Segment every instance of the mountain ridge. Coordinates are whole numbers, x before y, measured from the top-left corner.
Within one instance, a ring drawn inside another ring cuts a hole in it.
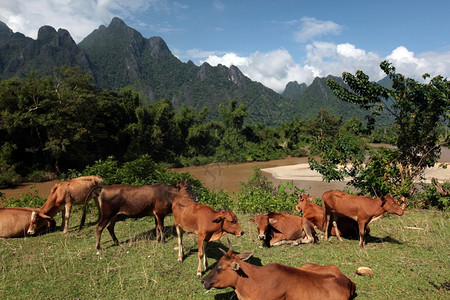
[[[284,91],[280,94],[258,82],[252,80],[246,76],[235,66],[228,67],[223,65],[212,66],[207,63],[197,66],[191,61],[184,63],[172,54],[162,37],[157,36],[145,38],[136,30],[128,26],[120,18],[114,17],[108,26],[101,25],[79,43],[75,43],[66,29],[56,30],[50,26],[40,27],[36,41],[19,33],[13,33],[4,22],[0,22],[0,73],[3,79],[15,77],[22,77],[32,70],[42,76],[52,75],[53,66],[78,66],[92,76],[98,87],[104,89],[119,90],[125,87],[130,87],[140,93],[142,104],[151,103],[165,98],[171,101],[176,108],[184,104],[194,107],[197,111],[207,105],[211,119],[219,119],[219,104],[227,104],[233,99],[246,105],[248,113],[247,123],[264,123],[268,125],[276,125],[289,120],[296,116],[303,119],[314,117],[322,104],[332,114],[343,114],[344,119],[352,117],[349,111],[358,115],[360,111],[348,108],[346,104],[336,98],[326,84],[326,79],[316,78],[311,85],[292,83],[288,83]]]

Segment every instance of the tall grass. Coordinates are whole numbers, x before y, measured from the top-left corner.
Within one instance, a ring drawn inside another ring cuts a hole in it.
[[[42,236],[0,240],[0,294],[3,299],[237,299],[232,289],[206,291],[195,276],[197,263],[197,243],[195,234],[184,234],[185,262],[177,264],[176,238],[172,232],[172,216],[167,217],[165,230],[168,244],[156,243],[153,218],[131,219],[116,223],[116,233],[121,244],[115,248],[106,229],[102,236],[102,251],[97,255],[95,248],[95,226],[93,222],[97,213],[91,212],[90,216],[91,225],[78,232],[76,228],[80,216],[79,209],[71,220],[71,229],[66,236],[59,230]],[[322,235],[319,243],[296,246],[282,246],[270,248],[262,248],[257,238],[255,224],[249,221],[251,215],[238,214],[239,222],[246,233],[242,238],[228,235],[236,252],[255,250],[251,263],[262,265],[275,262],[296,266],[309,262],[323,264],[336,264],[357,286],[358,299],[449,299],[450,263],[449,232],[449,213],[417,210],[401,216],[388,216],[371,224],[371,232],[365,253],[359,251],[358,240],[346,240],[339,242],[334,238],[325,243]],[[226,236],[219,241],[210,243],[207,253],[210,269],[222,255],[218,248],[227,248]],[[374,277],[362,277],[355,274],[356,269],[361,266],[371,267],[374,272]]]

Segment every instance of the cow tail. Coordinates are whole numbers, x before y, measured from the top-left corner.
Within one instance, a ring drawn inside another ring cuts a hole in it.
[[[322,202],[323,214],[323,218],[321,227],[325,230],[328,230],[328,228],[325,228],[326,220],[326,208],[324,196],[323,194],[322,198]]]
[[[80,231],[84,225],[86,217],[86,213],[87,203],[89,199],[90,199],[92,194],[95,190],[104,187],[101,185],[97,185],[93,187],[92,187],[90,191],[88,193],[84,201],[83,209],[83,213],[80,221],[79,230]]]

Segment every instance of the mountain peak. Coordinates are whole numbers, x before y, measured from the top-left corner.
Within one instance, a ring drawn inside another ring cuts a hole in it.
[[[114,17],[111,21],[108,27],[113,28],[122,28],[127,26],[123,20],[117,17]]]
[[[37,40],[43,41],[47,41],[52,39],[57,35],[57,31],[52,27],[47,25],[41,27],[38,32]]]
[[[12,34],[13,32],[6,24],[1,21],[0,22],[0,33],[3,33]]]

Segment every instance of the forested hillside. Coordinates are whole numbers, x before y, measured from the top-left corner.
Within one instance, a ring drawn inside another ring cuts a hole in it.
[[[363,118],[364,112],[355,106],[346,105],[335,97],[325,83],[326,78],[318,78],[308,87],[304,84],[289,83],[281,95],[257,82],[253,81],[247,77],[235,66],[228,67],[221,65],[214,67],[206,63],[198,67],[191,61],[184,63],[174,56],[161,37],[144,38],[140,33],[129,27],[120,18],[114,18],[108,27],[102,26],[95,30],[77,45],[72,39],[69,32],[63,29],[56,30],[48,25],[40,29],[36,41],[19,33],[13,33],[5,24],[0,22],[0,73],[3,79],[18,77],[22,78],[32,71],[41,76],[49,75],[54,76],[54,68],[64,66],[78,66],[88,74],[93,76],[95,84],[101,89],[106,89],[118,92],[123,88],[128,87],[139,93],[140,104],[149,104],[167,98],[177,110],[183,105],[194,108],[197,112],[207,106],[209,113],[206,117],[210,120],[219,120],[219,104],[228,104],[231,99],[246,105],[248,115],[244,122],[248,124],[262,123],[273,127],[296,117],[303,119],[314,118],[320,108],[325,107],[332,115],[342,115],[344,120],[356,116]]]

